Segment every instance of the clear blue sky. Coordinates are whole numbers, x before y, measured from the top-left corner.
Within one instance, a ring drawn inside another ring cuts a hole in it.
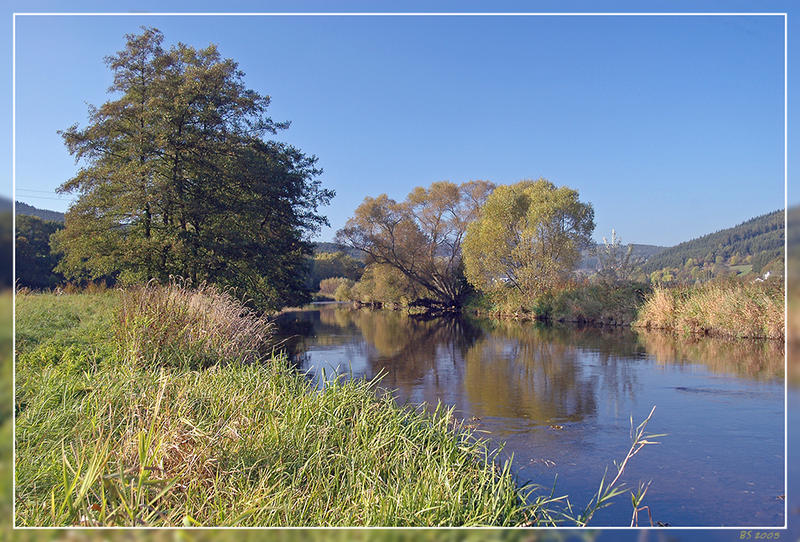
[[[441,180],[488,179],[500,184],[541,177],[579,190],[582,199],[594,204],[598,239],[615,227],[624,242],[672,245],[784,206],[783,17],[326,17],[16,17],[16,199],[63,212],[70,202],[52,191],[77,170],[56,132],[74,123],[86,124],[87,105],[105,102],[111,75],[101,60],[124,46],[123,35],[147,24],[163,30],[168,44],[180,41],[199,47],[215,42],[223,55],[239,61],[249,87],[272,96],[271,117],[293,122],[279,137],[319,157],[324,185],[337,191],[336,199],[323,210],[332,224],[317,239],[329,241],[365,196],[384,193],[401,200],[413,187]],[[383,10],[399,8],[376,3],[178,3],[138,3],[136,8],[163,11],[236,11]],[[493,5],[493,10],[641,11],[644,3],[534,3]],[[654,10],[786,11],[788,4],[744,2],[668,4],[647,3]],[[403,10],[484,11],[487,4],[406,4]],[[21,3],[15,11],[63,11],[63,4]],[[110,4],[71,2],[69,11],[105,10]]]

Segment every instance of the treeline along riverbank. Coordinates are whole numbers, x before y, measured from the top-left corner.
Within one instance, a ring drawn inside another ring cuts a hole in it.
[[[586,325],[619,326],[662,330],[687,334],[736,338],[784,340],[785,334],[784,299],[785,285],[780,281],[746,282],[727,280],[690,286],[653,287],[648,284],[635,282],[613,285],[587,283],[565,287],[549,296],[537,299],[530,303],[513,306],[496,305],[489,297],[478,294],[470,296],[461,311],[465,314],[498,319],[537,320]],[[336,300],[354,302],[356,307],[379,307],[397,310],[407,310],[420,315],[419,309],[409,305],[407,301],[391,296],[389,302],[367,295],[364,300],[353,300],[353,284],[337,289]]]

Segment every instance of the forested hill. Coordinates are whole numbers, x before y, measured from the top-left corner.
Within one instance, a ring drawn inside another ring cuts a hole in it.
[[[314,242],[314,254],[342,252],[358,260],[363,260],[365,256],[363,252],[357,249],[340,244],[331,242]]]
[[[758,273],[770,262],[783,257],[784,245],[784,210],[779,210],[752,219],[733,227],[705,235],[664,250],[654,255],[645,262],[643,269],[647,274],[666,269],[680,270],[693,268],[702,269],[715,265],[726,268],[740,274],[749,272]]]
[[[16,215],[24,215],[35,216],[44,220],[62,223],[64,223],[64,213],[37,208],[28,204],[16,200]]]

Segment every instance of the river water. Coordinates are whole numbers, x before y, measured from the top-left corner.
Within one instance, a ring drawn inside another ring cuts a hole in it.
[[[437,319],[423,322],[398,311],[355,310],[335,303],[284,313],[278,320],[293,362],[320,386],[334,374],[370,379],[382,374],[381,388],[391,391],[399,403],[436,405],[438,401],[454,407],[458,416],[481,431],[495,445],[503,444],[502,457],[512,456],[517,479],[552,487],[557,474],[556,494],[568,494],[573,505],[581,510],[597,489],[606,468],[614,475],[613,461],[623,459],[629,447],[631,415],[637,424],[656,406],[648,433],[668,433],[656,445],[648,446],[632,459],[622,479],[630,488],[651,480],[644,505],[648,505],[654,521],[673,526],[781,526],[784,522],[784,354],[782,342],[690,338],[658,332],[638,333],[629,329],[550,326],[529,322]],[[632,509],[629,496],[624,494],[596,514],[592,525],[630,525]],[[641,512],[639,526],[650,526],[646,510]]]

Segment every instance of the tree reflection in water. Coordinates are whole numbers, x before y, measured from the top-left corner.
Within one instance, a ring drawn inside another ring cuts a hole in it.
[[[784,342],[779,340],[730,339],[692,335],[685,335],[643,330],[637,332],[637,340],[658,363],[666,365],[703,364],[711,371],[717,374],[745,377],[756,380],[782,380],[784,376]]]
[[[534,425],[580,422],[595,415],[598,402],[613,404],[624,397],[634,401],[638,388],[636,367],[642,364],[675,365],[702,364],[715,373],[761,379],[783,378],[783,344],[779,341],[749,341],[680,336],[659,332],[636,332],[626,328],[605,328],[570,326],[553,326],[529,322],[476,320],[460,318],[415,319],[402,311],[353,309],[342,305],[331,305],[284,315],[281,325],[284,334],[296,336],[286,342],[291,358],[301,369],[311,367],[306,351],[311,343],[317,348],[340,347],[349,361],[358,358],[365,362],[365,372],[353,376],[370,378],[383,373],[382,388],[395,391],[401,401],[435,404],[440,400],[452,404],[464,403],[465,409],[479,417],[520,419],[520,429]]]
[[[523,334],[513,325],[498,326],[472,347],[466,356],[466,367],[464,383],[466,393],[478,416],[520,418],[540,423],[569,422],[580,421],[595,411],[595,383],[585,371],[579,358],[578,350],[567,342],[555,340],[549,330],[540,326],[529,326]]]

